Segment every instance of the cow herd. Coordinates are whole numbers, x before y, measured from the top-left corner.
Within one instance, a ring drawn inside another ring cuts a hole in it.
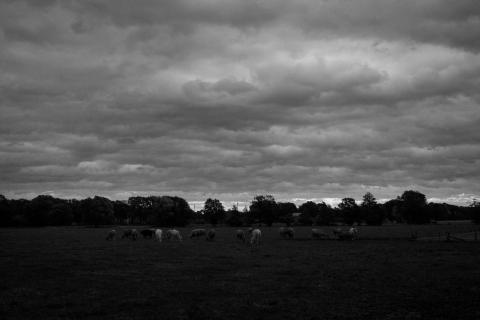
[[[165,231],[161,229],[144,229],[139,232],[135,229],[128,229],[123,231],[121,239],[137,240],[140,235],[145,239],[153,239],[159,242],[165,240],[182,242],[183,238],[179,230],[173,229],[169,229]],[[333,229],[333,238],[325,231],[321,229],[311,229],[311,239],[327,239],[350,240],[358,239],[358,228],[352,227],[346,230],[339,228]],[[253,247],[257,247],[260,243],[262,233],[260,229],[256,228],[250,228],[246,229],[238,229],[235,233],[236,239]],[[190,239],[204,238],[208,241],[214,241],[216,233],[215,229],[207,229],[199,228],[191,230]],[[291,227],[281,227],[279,230],[279,235],[281,239],[291,240],[295,238],[295,230]],[[107,234],[106,240],[114,240],[117,234],[116,230],[110,230]]]
[[[153,239],[157,241],[162,242],[162,240],[171,240],[182,241],[183,239],[180,232],[175,229],[169,229],[164,232],[160,229],[144,229],[139,232],[135,229],[128,229],[123,231],[121,238],[122,239],[138,240],[140,234],[144,239]],[[106,240],[115,240],[117,232],[114,228],[107,233]],[[213,240],[213,238],[210,233],[208,234]]]
[[[193,229],[191,232],[190,236],[191,240],[193,238],[200,238],[205,237],[207,241],[213,241],[215,237],[216,234],[215,229],[209,229],[208,231],[205,229]]]

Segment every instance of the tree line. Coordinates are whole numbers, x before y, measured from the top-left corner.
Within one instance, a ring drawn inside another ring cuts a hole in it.
[[[192,210],[185,199],[173,196],[130,197],[127,201],[113,201],[104,197],[97,196],[80,200],[55,198],[49,195],[40,195],[31,200],[21,199],[8,199],[0,194],[0,227],[91,225],[95,226],[116,224],[123,225],[150,225],[168,227],[208,223],[213,225],[222,224],[239,227],[260,223],[270,226],[274,223],[283,223],[287,225],[336,225],[340,224],[351,225],[357,224],[380,225],[387,222],[415,224],[423,224],[443,220],[462,220],[471,219],[476,223],[480,223],[480,203],[476,200],[466,207],[440,203],[427,202],[425,195],[417,191],[409,190],[396,198],[382,204],[377,201],[372,193],[367,192],[359,205],[353,198],[343,198],[336,208],[323,202],[317,203],[309,201],[297,206],[290,202],[277,202],[272,195],[255,195],[248,208],[241,211],[235,205],[227,211],[218,199],[207,199],[203,209],[196,212]]]

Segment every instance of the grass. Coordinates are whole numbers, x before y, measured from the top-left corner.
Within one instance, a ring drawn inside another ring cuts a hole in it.
[[[361,227],[361,241],[309,241],[309,228],[297,228],[297,239],[292,241],[279,239],[276,228],[262,228],[264,237],[260,249],[253,251],[236,241],[233,228],[218,228],[215,241],[185,239],[184,243],[126,240],[104,241],[108,229],[70,228],[0,229],[0,319],[275,319],[480,319],[480,243],[412,242],[407,240],[412,230],[423,236],[472,230],[472,225],[397,226]],[[180,229],[185,237],[191,229]]]

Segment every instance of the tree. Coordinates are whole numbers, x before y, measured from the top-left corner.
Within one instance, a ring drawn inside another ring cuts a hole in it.
[[[338,206],[345,224],[349,225],[353,225],[355,222],[360,223],[359,209],[354,199],[352,198],[343,198],[341,202]]]
[[[18,227],[22,226],[26,226],[30,224],[28,218],[30,210],[30,201],[23,199],[12,199],[8,201],[11,218],[12,226],[16,226]]]
[[[193,209],[191,215],[190,219],[190,223],[197,224],[204,224],[206,223],[205,218],[203,212],[203,210],[193,211]]]
[[[418,191],[409,190],[404,192],[400,198],[402,201],[402,215],[406,222],[410,224],[422,224],[430,222],[430,218],[429,213],[427,209],[427,205],[426,196]]]
[[[128,198],[128,204],[131,209],[133,214],[130,223],[137,224],[135,223],[141,224],[145,224],[147,221],[147,217],[155,214],[154,203],[158,201],[157,197],[146,197],[137,196]]]
[[[378,205],[376,199],[372,193],[368,192],[363,196],[363,200],[361,206],[366,207],[370,207]]]
[[[77,224],[78,225],[83,223],[83,219],[82,204],[81,200],[73,199],[67,200],[68,203],[70,208],[71,208],[73,216],[73,224]]]
[[[29,224],[33,226],[44,226],[48,225],[49,221],[49,215],[52,207],[57,202],[55,198],[49,195],[40,195],[35,198],[31,200],[29,204],[26,218]]]
[[[185,199],[179,197],[163,196],[161,197],[149,197],[148,203],[150,207],[147,207],[147,212],[152,213],[147,215],[151,223],[161,226],[172,227],[178,226],[179,227],[187,225],[190,219],[193,215],[193,212]]]
[[[63,201],[58,203],[57,203],[52,206],[49,213],[49,225],[54,225],[58,226],[63,225],[72,225],[74,218],[73,212],[71,207],[67,201]]]
[[[58,225],[71,225],[74,221],[74,214],[71,203],[70,201],[53,197],[49,195],[40,195],[28,202],[28,206],[25,217],[28,223],[33,226]]]
[[[250,208],[250,212],[253,218],[265,223],[270,227],[276,219],[278,210],[276,202],[272,195],[257,195],[251,203]]]
[[[366,224],[371,225],[381,225],[385,218],[384,212],[381,207],[377,202],[375,198],[372,193],[368,192],[363,196],[363,200],[361,206],[361,213],[362,219]]]
[[[116,223],[121,224],[127,223],[127,224],[131,221],[132,217],[132,214],[130,206],[126,203],[118,200],[113,202],[113,205],[114,215]]]
[[[242,215],[244,219],[244,223],[246,226],[250,226],[254,223],[256,218],[254,217],[255,213],[253,213],[245,206],[242,212]]]
[[[284,223],[288,226],[289,226],[293,223],[294,219],[293,217],[293,213],[297,212],[297,208],[295,204],[290,202],[279,202],[278,204],[277,202],[278,221]]]
[[[234,206],[229,210],[227,211],[225,221],[228,226],[237,227],[239,227],[243,225],[243,220],[242,213],[238,211],[238,207],[236,205],[232,205]]]
[[[210,224],[215,225],[221,221],[223,221],[225,217],[225,212],[224,208],[222,204],[218,199],[214,199],[208,198],[205,202],[203,211],[205,216],[205,218]]]
[[[301,225],[307,225],[309,226],[313,225],[314,219],[318,216],[319,212],[319,208],[318,208],[317,204],[311,201],[308,201],[299,206],[299,210],[301,214],[298,218],[298,223]]]
[[[318,211],[319,209],[318,214],[316,219],[315,222],[316,225],[331,225],[334,221],[335,218],[334,211],[329,205],[325,204],[325,202],[317,203]]]
[[[98,225],[111,224],[114,222],[114,213],[113,206],[112,202],[108,199],[103,197],[96,196],[93,198],[88,198],[81,201],[81,206],[83,213],[83,223],[98,226]]]
[[[400,222],[405,222],[404,218],[402,214],[402,208],[403,202],[399,197],[396,198],[388,201],[384,203],[382,207],[385,213],[387,219],[393,222],[402,223]]]
[[[315,202],[311,201],[308,201],[299,206],[299,211],[302,213],[306,214],[312,218],[314,218],[319,214],[319,210],[318,206]]]
[[[11,226],[13,225],[12,216],[12,212],[8,199],[2,195],[0,195],[0,226],[2,227]]]
[[[426,209],[428,212],[428,216],[435,221],[448,220],[456,220],[454,216],[452,216],[449,209],[447,204],[443,203],[434,203],[432,202],[427,204]]]
[[[471,218],[474,223],[479,224],[480,224],[480,203],[478,200],[474,199],[473,199],[472,203],[469,205],[471,213]]]

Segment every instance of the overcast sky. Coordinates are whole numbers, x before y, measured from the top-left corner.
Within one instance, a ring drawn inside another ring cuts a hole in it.
[[[50,194],[60,197],[85,197],[97,194],[121,200],[133,195],[179,195],[194,204],[212,196],[226,202],[249,202],[255,194],[273,194],[277,200],[302,202],[307,199],[332,201],[348,196],[358,199],[369,190],[379,199],[391,199],[410,188],[425,193],[430,200],[469,204],[471,197],[480,195],[480,1],[450,0],[261,1],[240,0],[102,1],[6,1],[0,1],[0,193],[13,198]]]

